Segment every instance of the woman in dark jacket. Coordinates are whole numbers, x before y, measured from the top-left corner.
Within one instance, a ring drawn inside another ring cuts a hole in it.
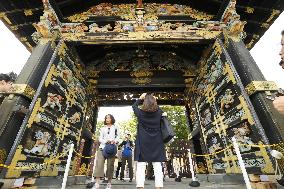
[[[155,185],[156,189],[159,189],[163,187],[163,176],[161,162],[166,160],[165,147],[163,142],[161,133],[160,124],[161,117],[163,112],[158,106],[155,97],[151,94],[143,93],[137,101],[132,106],[135,114],[138,119],[138,129],[135,144],[134,159],[137,163],[136,176],[137,188],[142,189],[144,188],[145,174],[146,162],[151,162],[153,163],[155,179]],[[143,102],[142,109],[137,106]]]

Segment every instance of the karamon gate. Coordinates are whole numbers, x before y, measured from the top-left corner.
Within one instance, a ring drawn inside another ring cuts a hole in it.
[[[231,138],[235,137],[239,143],[248,144],[240,147],[248,173],[273,174],[275,161],[270,155],[270,148],[261,148],[247,145],[276,144],[283,141],[284,131],[280,124],[283,119],[273,108],[272,102],[266,98],[278,89],[274,82],[266,81],[250,54],[248,50],[253,46],[284,9],[284,2],[267,0],[251,1],[220,0],[162,1],[143,0],[133,1],[89,1],[69,0],[65,1],[53,0],[25,0],[19,1],[7,0],[0,2],[0,18],[6,25],[32,53],[14,85],[13,91],[5,98],[0,108],[0,164],[10,165],[1,169],[1,177],[6,178],[16,178],[22,176],[55,176],[63,174],[69,148],[71,143],[75,144],[76,151],[86,156],[93,155],[96,144],[93,139],[96,128],[98,107],[107,106],[131,105],[142,92],[154,92],[159,104],[178,105],[185,106],[188,120],[189,140],[192,151],[198,154],[208,154],[227,148],[228,149],[216,155],[196,158],[196,171],[204,173],[241,173],[233,148],[228,148],[232,143]],[[92,168],[93,159],[82,159],[75,154],[70,174],[88,174]]]

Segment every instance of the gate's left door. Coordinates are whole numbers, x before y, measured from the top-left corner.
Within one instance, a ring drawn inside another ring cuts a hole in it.
[[[20,95],[16,95],[12,98],[6,97],[0,108],[0,152],[1,156],[0,161],[9,166],[2,169],[1,176],[8,178],[16,178],[22,176],[55,176],[63,173],[67,150],[72,142],[76,147],[80,137],[86,109],[86,92],[85,94],[86,80],[82,75],[82,71],[72,56],[65,43],[59,42],[56,47],[52,47],[52,43],[40,44],[36,47],[18,78],[16,83],[26,84],[26,91]],[[18,109],[22,105],[30,108],[24,118],[20,116]]]

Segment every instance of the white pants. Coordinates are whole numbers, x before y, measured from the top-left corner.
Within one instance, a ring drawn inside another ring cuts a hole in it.
[[[137,162],[136,177],[136,187],[144,187],[145,177],[146,162]],[[152,162],[154,170],[155,180],[155,187],[163,187],[163,174],[162,169],[161,162]]]

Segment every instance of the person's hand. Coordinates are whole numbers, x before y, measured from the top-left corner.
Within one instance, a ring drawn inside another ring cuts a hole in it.
[[[114,144],[115,144],[115,141],[112,141],[109,143]]]
[[[147,93],[144,93],[138,98],[142,100],[146,98],[145,97]]]
[[[273,102],[274,108],[280,113],[284,115],[284,96],[279,96],[281,97],[276,97],[274,101]]]

